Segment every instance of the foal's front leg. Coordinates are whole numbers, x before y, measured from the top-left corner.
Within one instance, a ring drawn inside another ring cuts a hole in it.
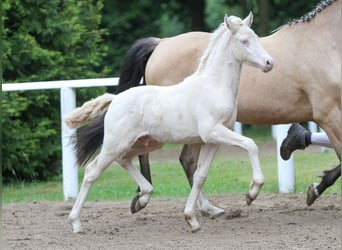
[[[262,187],[264,182],[264,177],[260,165],[258,154],[258,148],[254,141],[247,137],[241,135],[229,129],[222,124],[217,124],[206,137],[204,141],[211,143],[216,143],[222,145],[237,146],[246,150],[250,159],[253,173],[253,178],[250,187],[249,192],[246,196],[246,201],[249,206],[257,196]]]
[[[204,183],[207,177],[209,169],[211,165],[213,159],[219,147],[218,145],[208,144],[203,144],[201,148],[199,156],[198,165],[193,177],[193,183],[191,191],[186,204],[184,212],[185,218],[188,223],[191,227],[192,232],[196,232],[200,229],[200,225],[197,220],[195,214],[195,206]]]
[[[198,161],[201,148],[201,144],[190,144],[184,145],[179,159],[188,180],[191,188],[193,184],[193,175],[197,168]],[[224,214],[224,210],[220,208],[213,205],[207,198],[202,189],[199,194],[197,205],[202,215],[207,216],[210,218],[215,218],[220,216]]]

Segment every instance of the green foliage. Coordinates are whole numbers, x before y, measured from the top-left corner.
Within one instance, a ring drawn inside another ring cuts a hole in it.
[[[8,82],[19,81],[28,81],[88,78],[95,75],[96,71],[101,72],[101,59],[105,52],[105,48],[100,48],[101,37],[105,30],[98,29],[100,18],[99,12],[102,7],[100,0],[95,6],[90,0],[86,1],[72,1],[52,0],[48,1],[30,0],[23,1],[15,0],[5,0],[3,20],[4,24],[3,39],[3,60],[4,80]]]
[[[3,0],[3,26],[3,78],[5,82],[15,82],[77,79],[84,78],[99,77],[106,73],[107,69],[102,64],[102,59],[108,49],[101,44],[105,30],[99,28],[101,17],[99,13],[103,6],[101,1],[86,0],[82,1],[75,1],[51,0],[47,1],[35,0]],[[3,182],[14,180],[45,180],[61,172],[60,104],[59,99],[59,91],[34,91],[3,93],[2,102],[2,150]],[[102,93],[104,89],[79,90],[81,101]]]
[[[59,117],[58,109],[49,108],[49,106],[54,107],[60,103],[56,96],[56,92],[48,91],[44,93],[36,92],[32,93],[4,92],[2,98],[2,112],[1,121],[4,127],[2,135],[2,149],[4,157],[2,159],[3,174],[4,182],[8,181],[12,179],[21,180],[46,179],[52,175],[58,174],[60,170],[60,145],[59,122],[55,121],[53,117]]]
[[[103,62],[110,68],[110,75],[115,76],[119,75],[122,62],[127,51],[137,39],[154,36],[159,37],[171,36],[190,30],[190,21],[188,4],[189,0],[184,1],[174,0],[165,0],[143,1],[139,0],[121,1],[104,0],[104,6],[102,10],[102,19],[101,26],[109,31],[105,37],[104,42],[109,48],[108,53]]]

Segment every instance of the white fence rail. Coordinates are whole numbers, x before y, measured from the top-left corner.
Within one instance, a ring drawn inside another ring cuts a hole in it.
[[[100,79],[69,80],[25,83],[2,84],[2,91],[44,90],[49,89],[60,89],[61,118],[62,122],[61,124],[62,154],[63,176],[63,189],[64,199],[75,198],[78,192],[78,173],[77,169],[76,158],[69,140],[70,137],[76,130],[68,128],[64,122],[64,117],[69,113],[76,108],[76,88],[82,88],[106,86],[114,86],[118,84],[118,78],[104,78]],[[292,156],[289,161],[283,161],[280,156],[279,151],[281,142],[286,135],[289,125],[277,125],[272,127],[273,135],[277,140],[278,170],[279,191],[286,193],[294,191],[294,169]],[[240,123],[235,123],[234,130],[239,133],[242,133],[242,127]],[[312,122],[310,126],[311,129],[316,125]]]
[[[73,80],[58,81],[36,82],[24,83],[2,84],[2,91],[11,91],[34,90],[60,89],[61,121],[62,156],[63,178],[63,189],[64,199],[75,198],[78,193],[78,175],[76,159],[72,146],[70,144],[70,137],[75,131],[74,129],[70,129],[64,122],[64,117],[76,108],[76,88],[89,87],[114,86],[118,84],[118,78],[105,78],[101,79],[95,79]]]

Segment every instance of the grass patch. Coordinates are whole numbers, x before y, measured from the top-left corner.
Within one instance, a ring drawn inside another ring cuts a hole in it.
[[[210,170],[209,175],[204,187],[205,192],[209,195],[219,194],[240,193],[247,193],[252,174],[249,159],[245,157],[224,158],[216,157]],[[87,200],[129,200],[135,195],[136,185],[129,175],[118,165],[113,165],[105,171],[91,189]],[[170,163],[161,163],[153,162],[151,171],[153,180],[154,190],[153,198],[163,198],[168,197],[179,198],[188,196],[190,189],[181,166],[178,162]],[[52,181],[41,183],[21,183],[17,184],[3,185],[2,198],[4,203],[15,202],[38,201],[44,200],[51,201],[59,201],[63,200],[62,181],[61,176]],[[296,188],[295,192],[306,192],[308,186],[313,182],[320,182],[320,178],[314,177],[320,172],[335,167],[338,162],[337,158],[334,152],[326,152],[328,153],[310,154],[303,154],[297,153],[294,160],[295,166],[295,184]],[[265,185],[263,186],[262,193],[278,193],[277,161],[276,156],[260,156],[261,165],[265,178]],[[333,186],[327,189],[325,193],[341,193],[341,178]],[[83,178],[84,170],[83,168],[79,170],[79,183],[81,183]]]

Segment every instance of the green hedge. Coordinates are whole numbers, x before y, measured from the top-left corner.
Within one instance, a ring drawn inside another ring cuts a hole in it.
[[[105,30],[100,29],[100,11],[102,7],[102,1],[85,0],[81,1],[73,0],[68,1],[58,0],[43,1],[39,0],[3,0],[3,27],[3,45],[2,52],[4,82],[18,82],[78,79],[104,76],[107,70],[101,66],[102,59],[106,54],[107,48],[101,44]],[[2,166],[3,182],[33,180],[44,180],[61,173],[60,95],[58,90],[46,90],[42,91],[3,92],[2,99]],[[104,88],[78,90],[78,98],[81,102],[104,92]]]

